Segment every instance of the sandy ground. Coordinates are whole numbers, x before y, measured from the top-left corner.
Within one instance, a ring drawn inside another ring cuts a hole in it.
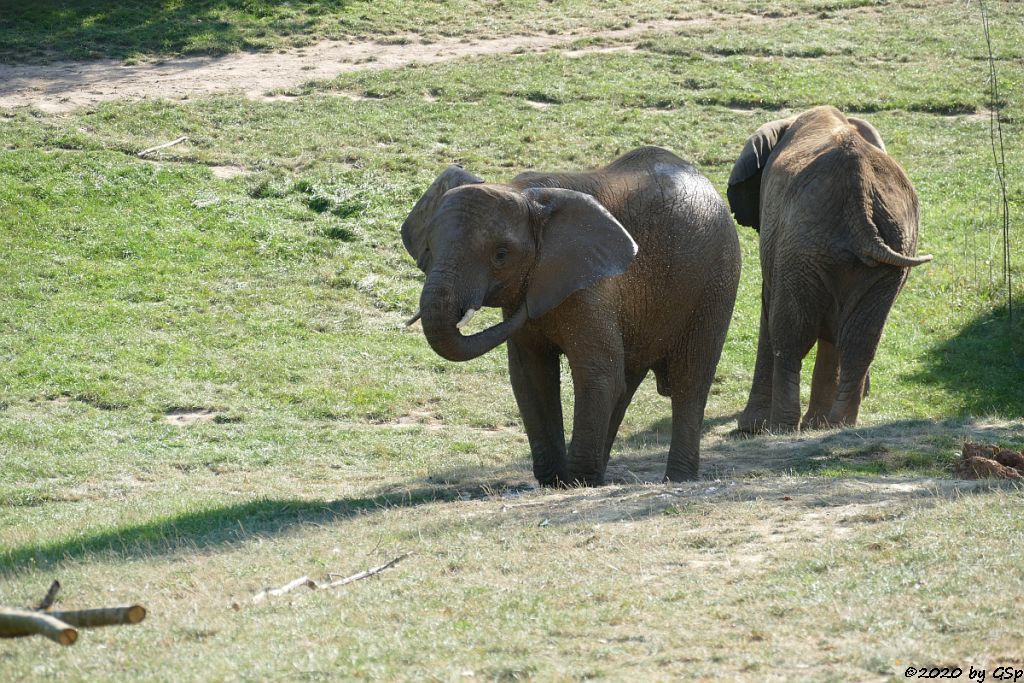
[[[567,47],[574,41],[583,38],[598,38],[611,42],[633,38],[642,34],[715,21],[756,21],[756,17],[717,16],[711,18],[664,20],[613,31],[531,36],[516,36],[494,39],[453,38],[425,44],[415,35],[388,43],[324,41],[310,47],[275,53],[238,53],[220,57],[194,57],[137,65],[126,65],[116,60],[103,60],[32,65],[0,65],[0,108],[32,106],[47,112],[62,112],[112,99],[140,99],[148,97],[179,99],[218,92],[239,91],[254,99],[266,98],[272,91],[296,86],[311,80],[328,79],[342,73],[363,70],[398,68],[415,63],[426,64],[467,57],[518,52],[533,52]],[[566,53],[573,55],[605,47]]]

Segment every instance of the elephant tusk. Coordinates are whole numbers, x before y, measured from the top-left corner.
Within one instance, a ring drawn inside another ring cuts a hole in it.
[[[469,308],[466,312],[462,318],[456,325],[457,329],[460,329],[467,325],[473,317],[477,311],[477,309]]]
[[[408,327],[412,325],[416,322],[421,318],[421,310],[418,309],[412,317],[408,319],[405,323],[405,327]]]

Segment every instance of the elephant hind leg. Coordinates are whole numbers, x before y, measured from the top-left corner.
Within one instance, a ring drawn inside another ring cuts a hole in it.
[[[840,322],[836,345],[838,350],[840,371],[837,393],[829,415],[829,422],[834,425],[852,426],[856,424],[862,399],[869,390],[869,368],[874,358],[888,313],[902,284],[902,278],[888,278],[878,281],[861,299],[862,305],[854,307]]]
[[[814,345],[816,336],[811,325],[801,325],[795,320],[781,322],[782,329],[789,330],[788,339],[783,343],[775,344],[772,373],[772,395],[771,414],[768,427],[771,432],[776,433],[795,431],[799,429],[801,415],[800,410],[800,374],[803,359]]]
[[[666,481],[684,481],[697,479],[699,467],[699,451],[705,408],[724,342],[728,322],[716,322],[714,313],[700,319],[707,321],[708,329],[693,331],[686,341],[678,356],[669,359],[669,378],[672,389],[672,435],[665,476]],[[712,334],[709,330],[721,330]]]
[[[652,368],[655,375],[658,395],[668,397],[672,395],[671,386],[669,382],[669,373],[666,361],[661,361]]]
[[[767,313],[767,304],[762,295],[762,302],[758,345],[753,380],[747,403],[737,420],[738,431],[749,433],[756,433],[767,429],[771,411],[772,399],[772,380],[773,358],[772,345]]]
[[[839,356],[834,344],[824,339],[819,339],[817,343],[817,352],[811,387],[809,406],[801,421],[801,429],[815,429],[824,428],[829,425],[829,416],[838,390],[839,374]]]
[[[604,454],[604,464],[606,468],[610,458],[610,453],[619,428],[630,403],[637,389],[648,373],[644,372],[627,373],[626,378],[625,390],[621,395],[613,408],[609,423]]]

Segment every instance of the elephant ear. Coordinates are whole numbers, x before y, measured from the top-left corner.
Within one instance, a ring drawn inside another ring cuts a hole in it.
[[[624,273],[637,253],[637,244],[621,224],[592,196],[571,190],[552,188],[535,188],[524,191],[524,195],[534,203],[538,246],[537,259],[526,292],[527,313],[531,319],[539,317],[558,305],[574,292],[587,287],[602,279]]]
[[[847,117],[848,122],[855,127],[861,135],[869,142],[885,153],[887,150],[879,132],[868,122],[862,119],[851,117]]]
[[[796,118],[792,117],[765,124],[749,137],[734,165],[728,182],[727,197],[732,211],[738,223],[760,231],[760,191],[762,172],[773,150]]]
[[[429,226],[442,198],[449,190],[463,185],[484,183],[482,179],[464,170],[461,166],[451,165],[434,181],[414,206],[401,227],[401,233],[404,246],[423,272],[427,273],[430,269]]]

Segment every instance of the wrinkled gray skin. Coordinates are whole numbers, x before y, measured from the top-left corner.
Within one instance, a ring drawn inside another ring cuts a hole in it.
[[[534,474],[542,485],[602,484],[613,440],[632,396],[650,369],[656,374],[659,393],[671,397],[673,428],[666,479],[689,480],[697,477],[702,415],[732,312],[740,269],[740,252],[735,228],[723,199],[694,167],[661,148],[645,147],[626,154],[605,168],[585,173],[523,173],[507,185],[487,184],[455,165],[444,172],[417,203],[401,228],[404,244],[426,276],[420,302],[424,334],[434,351],[454,361],[471,360],[507,340],[510,378],[531,447]],[[572,442],[566,450],[560,394],[560,355],[568,356],[575,394]],[[504,321],[475,335],[463,336],[456,326],[468,309],[502,307]]]
[[[918,200],[909,178],[887,152],[878,132],[865,121],[846,117],[833,107],[819,107],[797,116],[765,124],[748,140],[734,166],[728,188],[729,203],[738,222],[760,230],[760,256],[763,282],[760,333],[754,379],[747,405],[738,420],[740,431],[790,431],[798,428],[856,424],[861,401],[868,384],[868,373],[889,311],[911,268],[931,260],[931,256],[915,257],[918,235]],[[802,358],[818,343],[808,411],[800,416],[799,387]]]

